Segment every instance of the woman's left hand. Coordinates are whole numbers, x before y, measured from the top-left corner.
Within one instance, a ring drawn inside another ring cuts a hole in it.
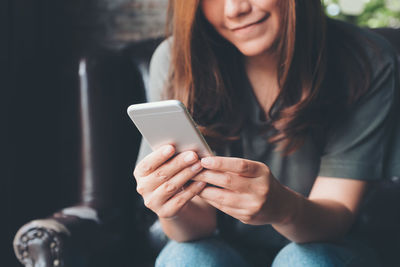
[[[266,165],[262,163],[239,158],[223,157],[204,157],[201,162],[204,170],[193,179],[197,181],[203,181],[209,184],[203,190],[199,195],[203,199],[216,208],[229,215],[247,224],[258,225],[277,223],[281,223],[285,220],[283,212],[279,208],[279,192],[282,187],[279,182],[275,179]]]

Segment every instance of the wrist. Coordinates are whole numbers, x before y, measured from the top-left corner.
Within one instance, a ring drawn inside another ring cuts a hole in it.
[[[280,199],[279,203],[281,203],[280,211],[280,215],[277,223],[275,224],[281,226],[285,225],[294,224],[298,217],[301,213],[302,208],[304,205],[305,197],[300,194],[281,184],[280,185]]]

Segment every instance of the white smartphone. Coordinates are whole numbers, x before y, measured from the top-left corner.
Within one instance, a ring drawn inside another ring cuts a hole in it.
[[[164,101],[153,102],[133,105],[128,107],[128,114],[144,138],[149,144],[153,151],[163,145],[170,144],[175,146],[177,153],[188,151],[194,151],[201,158],[213,155],[212,151],[208,145],[200,132],[197,128],[195,123],[183,103],[177,100],[166,100]]]

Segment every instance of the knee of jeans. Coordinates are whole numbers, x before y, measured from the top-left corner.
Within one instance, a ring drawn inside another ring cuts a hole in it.
[[[345,259],[351,255],[343,255],[348,253],[345,251],[340,252],[335,250],[334,246],[328,243],[313,243],[301,244],[291,243],[286,246],[278,253],[273,262],[272,267],[291,266],[307,266],[311,267],[318,266],[342,266]]]
[[[241,267],[245,265],[242,259],[231,249],[217,239],[210,238],[193,242],[186,242],[182,243],[171,241],[165,246],[159,255],[156,260],[155,266],[158,267],[204,266],[214,266],[218,267],[231,266],[237,266]]]
[[[155,267],[178,266],[191,266],[191,261],[195,260],[196,256],[199,252],[197,250],[198,245],[194,242],[187,243],[183,243],[174,241],[170,241],[162,250],[158,257],[157,256]]]

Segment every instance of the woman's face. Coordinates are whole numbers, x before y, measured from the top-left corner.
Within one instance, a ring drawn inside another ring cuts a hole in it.
[[[280,28],[280,11],[278,2],[284,0],[201,0],[201,8],[204,15],[207,20],[215,29],[219,34],[231,43],[246,56],[256,56],[267,52],[272,46],[279,36]]]

